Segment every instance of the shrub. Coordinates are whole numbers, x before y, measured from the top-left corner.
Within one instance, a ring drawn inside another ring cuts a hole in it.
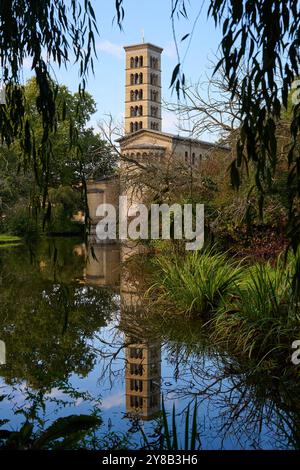
[[[159,258],[157,262],[160,268],[159,279],[153,287],[158,290],[160,299],[172,304],[179,311],[187,313],[192,313],[205,314],[215,310],[220,305],[221,300],[235,294],[236,290],[242,279],[243,270],[239,263],[228,259],[226,254],[215,253],[211,250],[201,252],[188,253],[185,257],[175,256]]]
[[[30,215],[28,207],[24,207],[23,205],[15,205],[10,211],[6,217],[4,221],[3,227],[5,231],[11,234],[20,236],[36,234],[39,230],[38,226],[38,222]]]
[[[250,357],[255,350],[256,355],[265,358],[273,352],[281,353],[286,349],[290,350],[292,341],[296,333],[299,338],[300,326],[299,305],[294,297],[292,285],[292,268],[290,263],[285,266],[280,258],[274,268],[268,263],[255,265],[248,270],[248,275],[245,280],[237,289],[237,295],[219,308],[214,320],[212,339],[216,342],[226,343],[229,348]]]

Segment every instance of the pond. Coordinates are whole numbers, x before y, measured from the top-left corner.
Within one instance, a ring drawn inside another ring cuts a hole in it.
[[[132,258],[143,257],[143,263],[133,262],[130,256],[115,245],[96,245],[88,247],[77,239],[51,238],[38,243],[0,248],[0,421],[7,428],[17,430],[24,421],[24,416],[33,412],[38,426],[46,426],[58,417],[79,414],[97,413],[104,420],[97,434],[103,448],[114,446],[136,449],[145,445],[145,435],[149,442],[155,442],[161,430],[161,409],[163,401],[171,428],[172,412],[174,406],[179,439],[184,447],[185,421],[188,406],[191,415],[196,406],[198,435],[197,446],[202,449],[291,449],[299,446],[300,422],[300,387],[298,382],[264,373],[248,361],[244,364],[225,351],[219,351],[207,342],[199,321],[185,319],[175,315],[152,312],[143,299],[143,283],[148,269],[143,254]]]

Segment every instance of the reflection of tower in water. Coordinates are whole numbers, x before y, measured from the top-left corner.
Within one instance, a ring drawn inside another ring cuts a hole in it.
[[[0,340],[0,365],[5,365],[6,363],[6,347],[4,341]]]
[[[137,414],[143,419],[150,419],[160,411],[160,392],[161,370],[161,353],[159,343],[141,342],[141,340],[130,338],[126,338],[130,344],[126,348],[125,359],[126,357],[126,412],[130,415]]]
[[[126,379],[126,411],[129,416],[136,415],[145,420],[153,418],[160,410],[161,368],[161,348],[160,343],[155,340],[148,338],[145,332],[145,311],[143,308],[143,283],[142,276],[139,276],[139,268],[132,266],[130,270],[126,262],[122,270],[120,291],[121,299],[121,320],[122,328],[126,334],[126,346],[125,353],[126,367],[125,371]],[[127,246],[123,246],[121,258],[123,260],[129,258],[128,243]]]
[[[102,287],[109,287],[115,289],[119,287],[120,279],[120,248],[116,245],[93,244],[89,246],[87,253],[85,273],[85,281],[87,285]]]
[[[142,304],[143,282],[139,277],[136,270],[128,269],[125,262],[120,270],[120,261],[124,262],[140,251],[138,247],[131,247],[127,244],[121,247],[117,245],[94,244],[88,248],[85,275],[85,282],[89,285],[101,287],[120,288],[121,308],[120,328],[124,331],[126,346],[125,350],[126,412],[129,416],[137,415],[142,419],[152,419],[160,410],[161,353],[160,343],[146,338],[144,328],[144,313]]]

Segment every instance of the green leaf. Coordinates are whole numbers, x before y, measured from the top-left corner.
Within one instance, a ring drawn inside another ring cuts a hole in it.
[[[33,448],[43,448],[44,446],[57,439],[67,437],[71,434],[81,431],[87,431],[96,427],[97,427],[101,424],[101,420],[97,416],[81,415],[73,415],[66,417],[57,419],[50,427],[45,430],[42,434],[35,442]]]
[[[190,35],[190,33],[186,34],[181,38],[181,41],[183,41],[189,37]]]
[[[170,86],[170,88],[172,87],[179,74],[180,68],[180,63],[178,63],[174,69],[172,75]]]

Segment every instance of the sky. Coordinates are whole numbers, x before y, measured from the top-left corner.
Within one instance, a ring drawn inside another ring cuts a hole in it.
[[[176,94],[171,92],[169,87],[173,70],[178,61],[174,42],[170,17],[171,11],[171,0],[124,0],[125,15],[122,32],[113,20],[115,13],[115,0],[93,0],[99,32],[96,42],[98,58],[95,64],[95,75],[90,75],[88,80],[87,91],[92,94],[97,104],[97,112],[92,118],[90,123],[97,131],[97,123],[105,119],[108,114],[112,115],[116,121],[122,121],[124,114],[125,72],[125,54],[123,46],[142,42],[142,31],[144,31],[145,42],[150,42],[163,48],[162,61],[162,92],[163,100],[167,102],[176,102]],[[187,81],[194,82],[203,81],[211,72],[211,61],[216,61],[215,57],[221,37],[220,31],[216,30],[214,23],[211,19],[207,19],[208,0],[204,0],[202,11],[196,24],[189,49],[183,64],[184,71]],[[181,38],[192,31],[194,21],[202,6],[202,0],[186,0],[189,19],[181,18],[175,22],[176,34],[179,43],[181,59],[183,58],[190,38],[180,43]],[[70,64],[67,71],[63,69],[55,69],[56,77],[59,83],[67,85],[72,92],[77,91],[79,82],[78,69]],[[163,111],[163,131],[167,132],[178,133],[176,116],[169,112]],[[214,140],[210,136],[207,140]],[[29,71],[25,75],[26,79]]]

